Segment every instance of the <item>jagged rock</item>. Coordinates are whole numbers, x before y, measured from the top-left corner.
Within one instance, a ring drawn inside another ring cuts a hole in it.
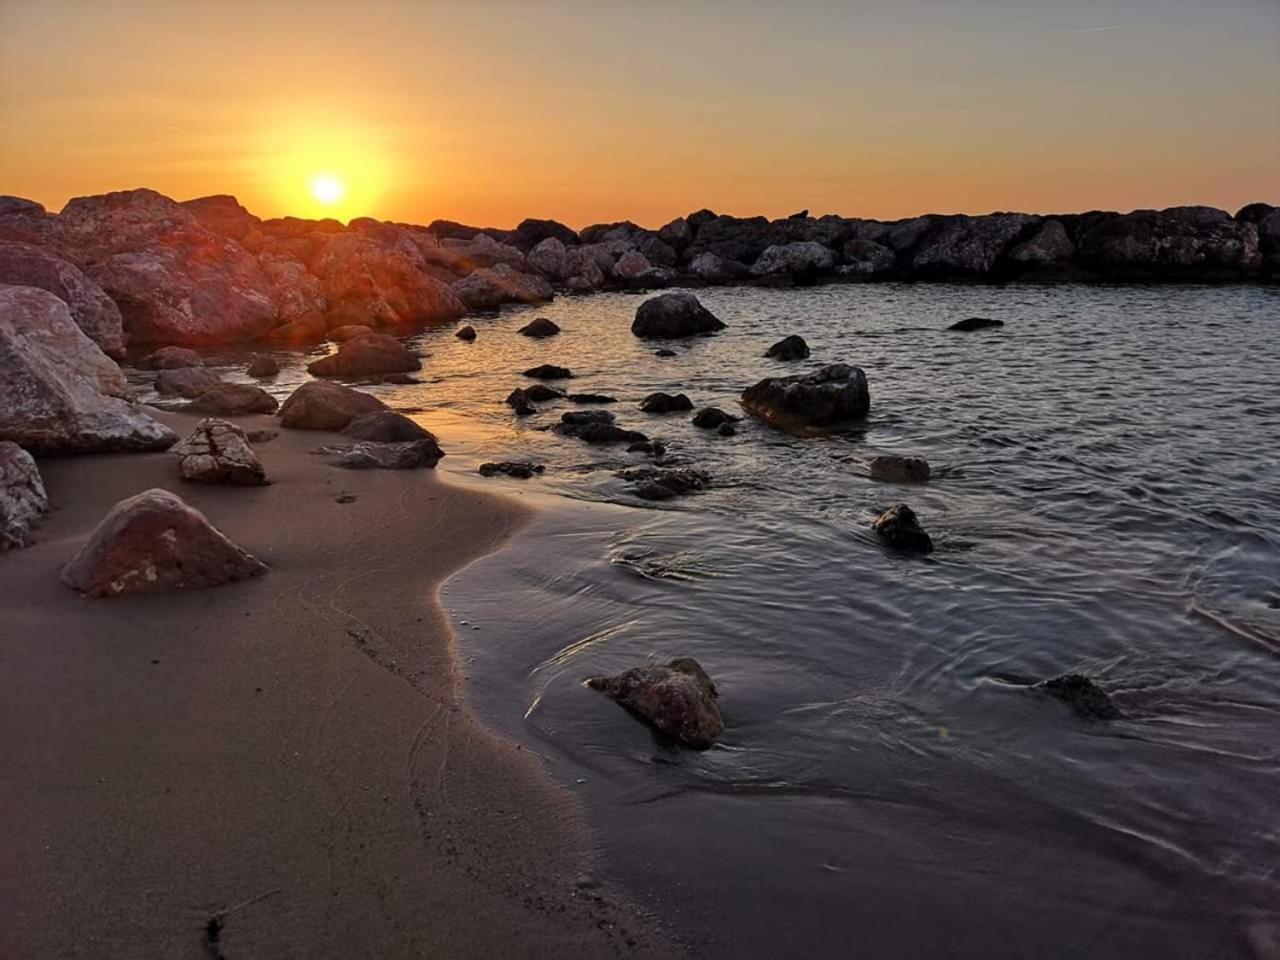
[[[605,282],[605,269],[612,269],[613,257],[599,247],[585,248],[578,246],[567,246],[559,239],[552,237],[541,241],[528,255],[528,266],[553,282],[563,283],[566,288],[576,292],[589,292],[598,288]]]
[[[230,383],[218,383],[200,393],[187,407],[188,411],[218,416],[242,416],[256,414],[274,414],[279,406],[277,400],[259,387],[253,385]]]
[[[545,469],[543,465],[530,462],[523,462],[505,461],[501,462],[488,462],[480,464],[478,471],[482,476],[491,477],[498,474],[502,474],[517,479],[528,479],[537,474],[543,473]]]
[[[561,329],[555,322],[547,318],[539,317],[519,329],[519,333],[532,338],[546,338],[560,333]]]
[[[469,325],[465,325],[456,332],[455,336],[459,339],[470,342],[476,340],[477,334],[473,326]]]
[[[843,253],[847,263],[837,268],[837,273],[848,278],[866,278],[891,272],[896,265],[896,253],[891,249],[870,239],[854,238],[846,242],[843,247]]]
[[[513,408],[516,416],[521,417],[530,416],[537,413],[537,408],[527,397],[521,390],[515,390],[506,398],[506,403]]]
[[[979,317],[969,317],[951,324],[947,329],[951,331],[968,332],[1003,327],[1005,322],[996,319]]]
[[[1068,674],[1047,680],[1035,685],[1036,688],[1068,704],[1077,715],[1085,719],[1096,720],[1123,719],[1123,713],[1117,708],[1109,695],[1089,678],[1081,674]]]
[[[565,398],[565,392],[545,383],[535,383],[527,387],[521,388],[521,392],[532,402],[545,402]]]
[[[119,367],[77,326],[65,302],[47,291],[30,287],[0,286],[0,440],[11,440],[35,454],[57,454],[168,449],[177,439],[173,432],[118,398],[127,386]]]
[[[365,325],[351,324],[337,327],[327,331],[327,339],[340,344],[376,332],[373,328]]]
[[[693,240],[693,231],[686,219],[682,217],[678,217],[661,227],[658,232],[658,238],[677,251],[682,250]]]
[[[700,470],[689,468],[636,467],[621,471],[618,476],[632,484],[631,492],[642,499],[659,501],[669,499],[705,489],[711,482],[709,474]]]
[[[697,661],[690,658],[677,658],[665,666],[655,665],[633,668],[613,677],[598,676],[585,680],[587,686],[613,699],[663,732],[695,748],[708,749],[723,731],[723,723],[718,703],[718,692],[715,685]]]
[[[453,293],[469,308],[477,310],[495,309],[505,303],[511,302],[526,303],[539,303],[551,300],[554,294],[550,284],[540,277],[520,272],[504,263],[495,267],[479,269],[452,284]]]
[[[699,410],[694,416],[691,421],[694,426],[705,429],[716,429],[725,424],[730,424],[738,422],[740,418],[732,415],[716,407],[706,407]]]
[[[24,215],[43,216],[46,212],[44,206],[37,202],[13,196],[3,195],[0,199],[0,216]]]
[[[709,252],[704,252],[693,258],[688,267],[689,274],[707,284],[729,284],[741,280],[750,275],[750,268],[740,262],[724,258]]]
[[[285,402],[279,409],[282,426],[293,429],[340,431],[359,415],[386,409],[384,404],[375,397],[334,383],[323,381],[313,381],[301,385]]]
[[[221,378],[214,372],[203,367],[182,367],[184,368],[161,369],[156,377],[155,388],[160,395],[167,396],[177,395],[189,399],[197,397],[205,391],[221,382]]]
[[[421,360],[394,337],[384,334],[373,333],[360,336],[343,342],[336,353],[308,364],[307,371],[317,376],[350,378],[380,374],[407,372],[421,369]]]
[[[921,553],[928,553],[933,551],[933,541],[920,525],[914,511],[907,505],[901,504],[887,510],[878,517],[873,524],[873,529],[882,541],[892,548],[906,552]]]
[[[350,469],[390,469],[394,470],[428,468],[433,468],[444,455],[433,435],[428,438],[404,442],[383,443],[379,442],[359,442],[347,447],[325,447],[317,452],[339,454],[334,465]]]
[[[789,239],[764,217],[739,218],[712,214],[710,218],[700,218],[695,222],[696,214],[690,216],[689,222],[694,225],[695,237],[685,254],[691,261],[703,252],[709,252],[721,258],[742,263],[755,263],[769,246]]]
[[[804,359],[810,357],[810,350],[804,339],[797,335],[790,335],[772,345],[766,352],[765,357],[770,358],[789,361]]]
[[[872,479],[885,482],[906,483],[917,483],[926,482],[930,479],[931,471],[928,461],[924,458],[892,455],[882,455],[874,458],[869,465],[869,474]]]
[[[573,394],[569,394],[567,398],[570,402],[581,404],[610,404],[616,402],[616,398],[606,395],[590,393],[577,393]]]
[[[524,376],[536,379],[547,380],[565,379],[572,378],[572,372],[567,368],[549,364],[544,364],[524,371]]]
[[[639,406],[643,412],[660,414],[665,413],[693,410],[693,405],[689,398],[684,393],[673,395],[661,392],[657,392],[644,397]]]
[[[31,530],[49,510],[46,492],[36,464],[31,455],[16,444],[8,441],[0,441],[0,553],[25,546],[30,542]]]
[[[266,566],[215,529],[204,515],[167,490],[152,489],[116,503],[61,574],[63,583],[91,597],[108,597],[126,593],[155,591],[176,588],[204,588],[247,579],[266,573]]]
[[[254,453],[244,432],[234,424],[222,419],[208,418],[200,421],[191,435],[171,449],[178,456],[179,474],[183,480],[196,483],[251,486],[271,483],[264,468]]]
[[[1040,267],[1069,261],[1075,253],[1075,247],[1062,223],[1054,218],[1043,222],[1039,229],[1028,239],[1014,246],[1009,253],[1009,259],[1016,264],[1026,267]]]
[[[518,248],[499,242],[486,233],[478,233],[469,238],[451,237],[441,239],[436,249],[423,249],[423,254],[428,263],[442,267],[453,274],[464,277],[478,270],[502,267],[524,273],[525,256]]]
[[[668,293],[646,300],[638,309],[631,328],[633,334],[642,338],[676,338],[710,334],[725,328],[725,324],[701,304],[697,297],[688,293]]]
[[[429,439],[435,441],[435,436],[405,415],[389,410],[378,410],[357,416],[340,431],[341,435],[355,440],[384,443],[393,443]]]
[[[798,279],[807,279],[832,270],[836,264],[836,256],[834,252],[821,244],[813,241],[802,241],[779,245],[772,245],[766,248],[750,270],[756,276],[771,276],[784,275]]]
[[[849,421],[864,418],[869,411],[870,399],[866,376],[861,368],[843,364],[831,364],[811,373],[787,377],[765,378],[743,392],[741,402],[744,408],[770,425],[782,429],[800,431],[810,431],[836,428]]]
[[[45,248],[30,244],[0,241],[0,283],[41,288],[60,298],[68,305],[73,319],[84,333],[110,357],[120,359],[124,354],[124,337],[121,313],[115,302],[74,264]]]
[[[203,361],[195,351],[185,348],[173,346],[167,346],[159,349],[145,356],[138,362],[138,366],[143,369],[165,370],[203,367]]]
[[[615,423],[613,414],[602,410],[572,411],[562,414],[561,422],[554,427],[554,431],[562,435],[574,437],[593,444],[607,444],[623,442],[634,443],[649,443],[648,438],[644,434],[618,427]]]
[[[277,375],[280,371],[279,363],[272,357],[263,355],[254,358],[246,370],[247,375],[259,379],[266,379]]]

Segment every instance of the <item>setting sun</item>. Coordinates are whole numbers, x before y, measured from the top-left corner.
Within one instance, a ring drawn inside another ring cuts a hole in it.
[[[339,202],[346,195],[346,186],[340,178],[331,174],[316,174],[311,178],[310,185],[311,193],[320,203],[330,206]]]

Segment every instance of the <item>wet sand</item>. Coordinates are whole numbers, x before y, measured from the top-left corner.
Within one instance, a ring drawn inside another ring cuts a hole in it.
[[[285,430],[257,450],[276,484],[262,488],[204,487],[180,482],[169,454],[84,457],[40,462],[53,509],[30,548],[0,556],[0,743],[6,762],[0,806],[1,957],[176,957],[657,957],[673,953],[660,933],[619,898],[588,883],[594,847],[575,798],[548,778],[538,758],[486,730],[467,708],[453,635],[436,597],[442,579],[499,546],[528,520],[528,512],[511,500],[451,486],[429,471],[341,471],[308,453],[330,435]],[[87,601],[60,583],[56,573],[113,503],[156,485],[178,493],[272,569],[256,581],[219,588]],[[184,436],[198,417],[162,416]],[[276,428],[271,417],[243,417],[245,429]]]

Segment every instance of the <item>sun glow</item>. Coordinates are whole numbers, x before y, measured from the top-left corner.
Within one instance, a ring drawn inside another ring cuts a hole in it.
[[[317,201],[327,206],[333,206],[343,199],[346,193],[346,185],[340,177],[327,173],[315,173],[310,180],[310,191]]]

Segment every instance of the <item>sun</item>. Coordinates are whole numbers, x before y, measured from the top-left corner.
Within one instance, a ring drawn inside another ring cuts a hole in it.
[[[310,189],[313,197],[320,203],[326,206],[332,206],[341,201],[347,192],[346,185],[340,177],[329,173],[315,173],[310,179]]]

